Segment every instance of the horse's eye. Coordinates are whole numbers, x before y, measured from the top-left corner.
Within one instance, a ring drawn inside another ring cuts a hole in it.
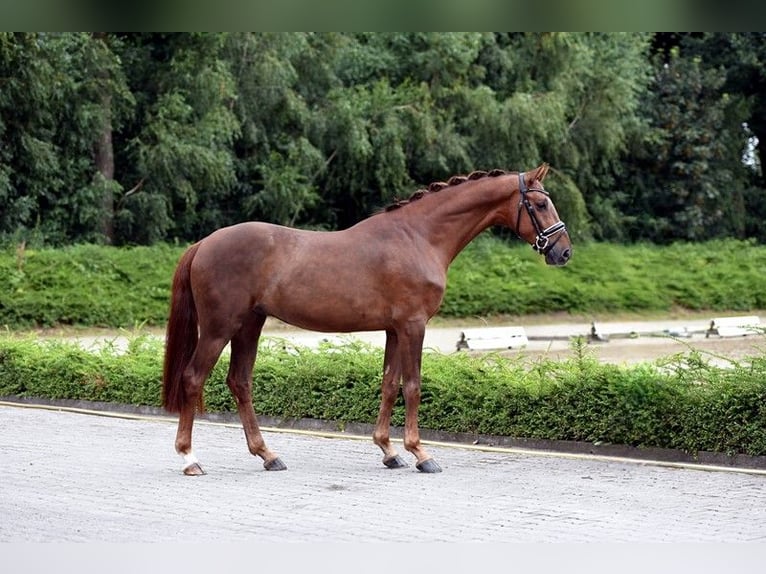
[[[544,210],[547,209],[548,205],[548,201],[546,200],[544,200],[536,203],[536,207],[540,210]]]

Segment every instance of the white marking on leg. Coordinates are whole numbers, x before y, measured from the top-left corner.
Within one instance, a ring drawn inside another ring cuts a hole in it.
[[[192,450],[190,450],[189,453],[181,455],[184,461],[183,465],[182,470],[185,470],[195,464],[199,462],[197,458]]]

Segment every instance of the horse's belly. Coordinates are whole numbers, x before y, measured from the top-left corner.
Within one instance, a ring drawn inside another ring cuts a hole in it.
[[[336,283],[317,286],[303,285],[280,289],[279,294],[265,302],[263,311],[285,322],[305,329],[324,332],[349,332],[387,330],[411,319],[429,319],[438,309],[443,293],[442,286],[424,284],[420,286],[383,282],[379,284],[371,284],[361,280],[344,282],[340,278]]]
[[[289,324],[305,329],[324,332],[347,332],[385,330],[392,324],[393,313],[389,305],[378,297],[356,300],[340,294],[330,291],[308,298],[283,296],[276,305],[266,305],[265,312]]]

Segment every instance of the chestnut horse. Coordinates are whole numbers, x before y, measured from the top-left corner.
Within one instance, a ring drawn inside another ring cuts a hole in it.
[[[190,475],[205,474],[192,450],[192,426],[206,380],[226,345],[231,342],[230,364],[226,381],[235,398],[250,453],[261,457],[267,470],[286,470],[283,461],[265,445],[252,403],[252,376],[259,339],[268,315],[303,329],[325,332],[386,331],[382,384],[382,399],[372,441],[383,451],[383,464],[391,469],[408,466],[389,441],[392,410],[401,385],[405,403],[404,448],[417,458],[416,469],[426,473],[442,471],[420,442],[418,418],[421,390],[421,357],[426,324],[440,307],[445,290],[448,266],[467,244],[480,233],[494,224],[506,225],[543,255],[548,265],[565,265],[572,254],[569,235],[542,183],[548,171],[547,163],[529,172],[476,172],[434,184],[343,231],[325,232],[301,230],[260,222],[247,222],[220,229],[190,247],[180,259],[174,275],[164,361],[163,404],[168,411],[180,413],[175,448],[183,458],[183,473]]]

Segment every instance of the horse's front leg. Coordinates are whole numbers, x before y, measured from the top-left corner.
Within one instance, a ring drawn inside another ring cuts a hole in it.
[[[399,334],[399,343],[398,347],[401,360],[403,391],[405,402],[405,420],[404,443],[405,448],[417,457],[416,468],[425,473],[436,473],[441,472],[441,468],[426,451],[422,446],[420,439],[418,421],[418,414],[421,397],[421,371],[422,349],[425,332],[425,323],[412,323],[404,332]]]
[[[387,468],[402,468],[408,466],[391,444],[390,439],[390,426],[393,407],[398,394],[401,375],[400,362],[398,358],[397,339],[396,333],[392,331],[387,331],[383,371],[382,395],[379,413],[373,436],[374,443],[382,449],[384,455],[383,462]]]

